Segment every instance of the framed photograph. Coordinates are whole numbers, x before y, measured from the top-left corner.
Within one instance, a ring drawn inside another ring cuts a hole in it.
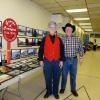
[[[40,30],[36,29],[33,29],[33,37],[39,36],[38,35],[38,31]]]
[[[26,46],[32,46],[32,38],[26,38]]]
[[[21,49],[21,58],[29,57],[28,56],[28,50],[26,49]]]
[[[18,37],[20,38],[17,38],[18,47],[25,47],[26,45],[26,38],[22,37]]]
[[[35,39],[32,39],[32,46],[35,46]]]
[[[42,45],[41,44],[42,39],[40,37],[38,40],[38,46]]]
[[[2,37],[0,35],[0,50],[2,47]]]
[[[43,31],[43,37],[44,37],[50,32],[47,31]]]
[[[21,52],[20,49],[12,49],[11,52],[11,60],[15,60],[20,59]]]
[[[26,27],[21,25],[18,25],[18,35],[22,36],[26,36]]]
[[[33,36],[33,29],[28,27],[26,29],[26,35],[29,36]]]
[[[0,21],[0,34],[2,34],[2,21]]]
[[[43,30],[39,30],[38,32],[38,36],[43,36]]]
[[[38,48],[34,48],[34,55],[37,56],[38,55],[38,51],[39,49]]]
[[[28,56],[30,56],[34,55],[34,48],[29,48],[28,51]]]
[[[38,46],[38,42],[39,40],[40,39],[36,38],[32,40],[32,46]]]

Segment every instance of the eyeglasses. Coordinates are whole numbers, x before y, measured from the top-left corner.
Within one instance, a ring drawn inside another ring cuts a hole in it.
[[[56,27],[48,27],[51,29],[56,29]]]

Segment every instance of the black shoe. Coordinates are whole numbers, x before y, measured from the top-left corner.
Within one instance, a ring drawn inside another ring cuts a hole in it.
[[[78,94],[76,90],[75,91],[71,91],[74,96],[77,97],[78,97]]]
[[[62,95],[64,93],[65,89],[61,89],[60,92]]]
[[[55,99],[59,99],[59,95],[57,94],[58,95],[54,95]]]
[[[47,98],[51,95],[47,93],[46,93],[44,96],[44,98]]]

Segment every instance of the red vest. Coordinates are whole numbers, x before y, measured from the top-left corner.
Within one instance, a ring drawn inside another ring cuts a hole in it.
[[[60,41],[57,35],[55,37],[54,43],[52,43],[52,42],[49,35],[47,35],[45,39],[44,50],[44,57],[51,62],[53,60],[57,61],[58,59],[59,61],[60,55]]]

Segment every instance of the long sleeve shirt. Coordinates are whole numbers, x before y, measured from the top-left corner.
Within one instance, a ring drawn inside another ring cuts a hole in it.
[[[38,58],[39,56],[39,61],[43,61],[44,54],[44,50],[45,38],[47,37],[44,37],[41,42],[41,44],[39,49]],[[59,37],[60,43],[60,59],[58,60],[63,61],[64,59],[64,46],[62,41]],[[52,43],[54,43],[55,37],[55,35],[53,36],[50,35],[50,40],[51,38]]]
[[[64,51],[65,57],[76,57],[79,52],[80,59],[81,58],[83,57],[83,49],[81,41],[79,37],[77,36],[73,36],[73,35],[69,37],[67,36],[62,39],[64,44]]]

